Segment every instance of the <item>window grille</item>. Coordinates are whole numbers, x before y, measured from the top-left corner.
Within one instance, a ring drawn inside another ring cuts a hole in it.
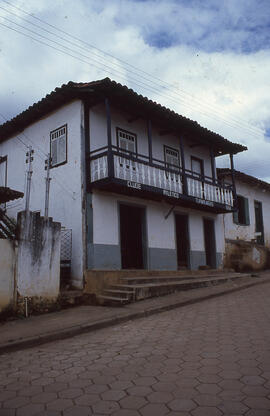
[[[167,168],[171,169],[175,169],[179,168],[180,165],[179,152],[177,149],[169,148],[171,147],[164,146],[165,164]],[[168,174],[170,173],[166,172],[166,177],[169,178],[169,175],[173,181],[175,175],[172,173]],[[176,182],[178,182],[178,178],[175,178]]]
[[[51,163],[51,167],[54,167],[62,164],[66,162],[67,160],[67,125],[65,125],[55,130],[50,133],[50,145]]]
[[[165,161],[168,166],[169,167],[173,168],[174,167],[179,167],[179,152],[178,150],[167,147],[165,147]]]
[[[134,155],[136,152],[136,135],[119,129],[117,129],[118,139],[118,145],[121,152]],[[121,167],[126,167],[127,169],[131,169],[136,170],[136,166],[135,161],[130,160],[126,158],[119,157],[119,162]]]

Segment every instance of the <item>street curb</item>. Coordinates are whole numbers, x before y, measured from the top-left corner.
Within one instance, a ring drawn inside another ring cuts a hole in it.
[[[210,294],[204,296],[200,296],[166,305],[151,307],[145,310],[127,313],[126,315],[120,316],[116,316],[87,324],[77,325],[61,331],[51,332],[47,334],[40,335],[22,340],[7,343],[0,345],[0,355],[6,353],[41,345],[47,343],[55,341],[62,340],[85,333],[105,328],[129,321],[146,317],[163,312],[208,300],[214,298],[240,291],[255,286],[270,283],[270,279],[264,279],[266,280],[247,283],[237,287]]]

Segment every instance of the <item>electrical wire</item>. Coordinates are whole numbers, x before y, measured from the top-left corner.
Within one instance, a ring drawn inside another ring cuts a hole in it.
[[[43,41],[18,30],[11,27],[0,22],[0,26],[1,25],[9,29],[25,36],[31,39],[49,47],[64,54],[68,55],[89,65],[91,64],[91,65],[96,67],[104,71],[104,66],[101,67],[96,64],[94,64],[91,62],[86,61],[74,55],[69,52],[64,51],[54,46],[50,45]],[[132,80],[134,84],[149,90],[152,92],[156,93],[159,95],[164,95],[164,93],[162,93],[156,89],[145,84],[136,82],[136,80]],[[168,94],[165,97],[165,98],[179,105],[179,101],[178,101],[172,96]],[[223,120],[223,124],[225,124],[229,127],[234,129],[235,128],[239,128],[239,126],[234,126],[226,120]],[[197,110],[199,113],[211,119],[214,119],[213,115],[210,115],[207,113],[202,112],[201,110]],[[190,109],[194,110],[194,106],[193,108],[184,103],[182,103],[182,105],[190,110]],[[107,69],[107,72],[113,72],[116,73],[120,72],[113,69],[109,71]],[[54,43],[59,44],[59,43],[52,40],[48,39],[49,41]],[[67,49],[71,50],[70,48],[66,48],[67,47],[63,46],[66,50]]]
[[[20,25],[2,16],[2,17],[16,25],[23,28],[28,31],[34,33],[39,36],[44,38],[49,41],[55,43],[60,46],[68,50],[70,50],[74,53],[78,53],[82,56],[87,58],[88,60],[88,57],[63,45],[58,42],[56,42],[51,39],[47,38],[42,35]],[[254,134],[261,130],[252,127],[250,126],[240,126],[239,124],[239,120],[233,122],[238,124],[235,125],[237,126],[231,126],[233,125],[229,124],[227,119],[223,119],[229,127],[234,128],[241,128],[248,129],[249,131],[249,135],[252,130],[249,129],[254,129],[253,130],[253,134]],[[46,31],[46,32],[54,35],[63,40],[67,42],[67,40],[62,37],[60,37],[52,32],[45,29],[26,20],[12,12],[1,7],[0,8],[1,8],[6,11],[35,26],[42,30]],[[14,6],[17,9],[22,11],[26,14],[33,18],[35,18],[40,21],[49,26],[54,28],[54,29],[64,33],[69,36],[69,37],[74,38],[66,32],[62,31],[54,26],[49,24],[46,22],[26,12],[21,9]],[[165,82],[163,82],[163,85],[158,87],[164,89],[164,86],[166,83],[169,88],[173,87],[173,85]],[[120,60],[110,55],[110,56],[119,61],[124,63],[126,65],[130,65]],[[146,74],[150,77],[151,77],[151,75],[146,73],[147,72],[143,71],[137,69],[135,70],[143,72]],[[213,118],[213,114],[211,117],[207,114],[201,112],[203,115],[208,117]],[[74,42],[71,43],[77,47],[83,48],[80,45],[74,44]],[[17,31],[13,28],[9,27],[6,24],[5,26],[12,30],[13,30]],[[161,95],[161,92],[156,90],[153,91]],[[151,81],[152,85],[154,80],[150,80],[145,78],[147,81]],[[188,109],[192,108],[186,104],[184,104]],[[26,36],[28,36],[27,35],[18,31],[16,32],[18,32]],[[103,68],[98,67],[99,69],[103,69],[104,71],[104,65],[103,63]],[[86,43],[76,38],[75,39],[81,42]],[[73,58],[77,59],[79,58],[72,55]],[[144,86],[145,88],[145,85],[141,84],[140,83],[140,87]],[[52,45],[45,44],[48,46],[52,47]],[[5,3],[6,3],[10,5],[11,4],[5,1]],[[120,72],[122,76],[124,72]],[[97,61],[100,65],[100,62],[95,60],[96,63]],[[188,94],[183,91],[183,93],[188,95]],[[177,94],[178,93],[172,92],[173,94]],[[148,90],[149,89],[149,85],[147,85]],[[32,39],[37,41],[39,41],[36,39]],[[100,51],[102,51],[97,48],[96,49]],[[63,52],[62,49],[60,52],[64,53]],[[103,54],[107,54],[104,51]],[[133,74],[138,75],[134,73],[134,71],[133,70]],[[190,96],[193,98],[194,100],[194,96]],[[180,99],[183,100],[182,96]],[[92,44],[90,46],[93,48]],[[110,67],[108,69],[112,70]],[[116,71],[119,73],[119,70]],[[86,50],[86,48],[82,49]],[[164,95],[164,91],[162,94]],[[194,110],[194,106],[192,109]],[[223,117],[218,116],[221,118]],[[179,102],[176,103],[179,104]],[[201,101],[200,104],[201,106]],[[216,112],[216,107],[215,110]],[[224,110],[223,113],[224,115]]]
[[[100,53],[95,55],[104,59],[104,55],[114,59],[126,66],[136,71],[140,74],[141,78],[143,73],[145,75],[149,78],[144,78],[153,82],[153,79],[157,80],[160,83],[162,83],[162,86],[166,85],[170,88],[175,88],[174,85],[162,80],[161,79],[138,68],[133,65],[110,54],[98,48],[97,47],[74,36],[39,18],[34,15],[27,12],[23,9],[13,5],[7,1],[3,0],[3,2],[10,6],[14,8],[47,26],[52,28],[57,31],[64,34],[70,38],[75,40],[87,46],[88,49],[83,48],[84,50],[93,49]],[[59,36],[52,32],[48,31],[40,26],[34,24],[19,16],[12,12],[1,7],[4,10],[22,19],[44,31],[45,31],[54,35],[65,41],[68,41],[64,38]],[[256,134],[264,132],[262,130],[254,126],[246,125],[246,122],[244,121],[244,127],[254,131]],[[188,93],[182,89],[179,89],[181,92],[196,101],[197,101],[196,97]],[[204,105],[206,105],[210,108],[212,107],[212,110],[217,111],[217,108],[210,105],[204,101]],[[237,122],[243,123],[242,119],[236,119],[230,115],[231,119]],[[82,49],[81,45],[76,44],[75,45],[73,41],[72,44]],[[222,109],[222,114],[224,114],[224,109]],[[201,100],[199,103],[201,107]]]

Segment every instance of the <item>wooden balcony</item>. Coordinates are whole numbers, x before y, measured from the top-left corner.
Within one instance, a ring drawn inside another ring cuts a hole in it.
[[[230,212],[234,210],[233,191],[232,184],[225,184],[206,176],[203,177],[188,170],[183,171],[179,166],[168,165],[163,161],[156,159],[151,160],[146,156],[124,151],[112,145],[112,148],[104,147],[96,150],[90,153],[90,179],[91,187],[101,188],[113,192],[137,196],[148,199],[161,200],[165,200],[174,205],[179,205],[188,206],[192,208],[210,211],[217,213]]]

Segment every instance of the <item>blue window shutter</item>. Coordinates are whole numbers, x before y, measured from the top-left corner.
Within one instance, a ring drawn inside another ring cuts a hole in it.
[[[246,225],[250,225],[249,209],[249,202],[247,198],[244,198],[245,214],[245,221],[246,219],[245,223]]]
[[[233,222],[237,224],[238,224],[239,220],[238,222],[238,211],[239,210],[233,212]]]

